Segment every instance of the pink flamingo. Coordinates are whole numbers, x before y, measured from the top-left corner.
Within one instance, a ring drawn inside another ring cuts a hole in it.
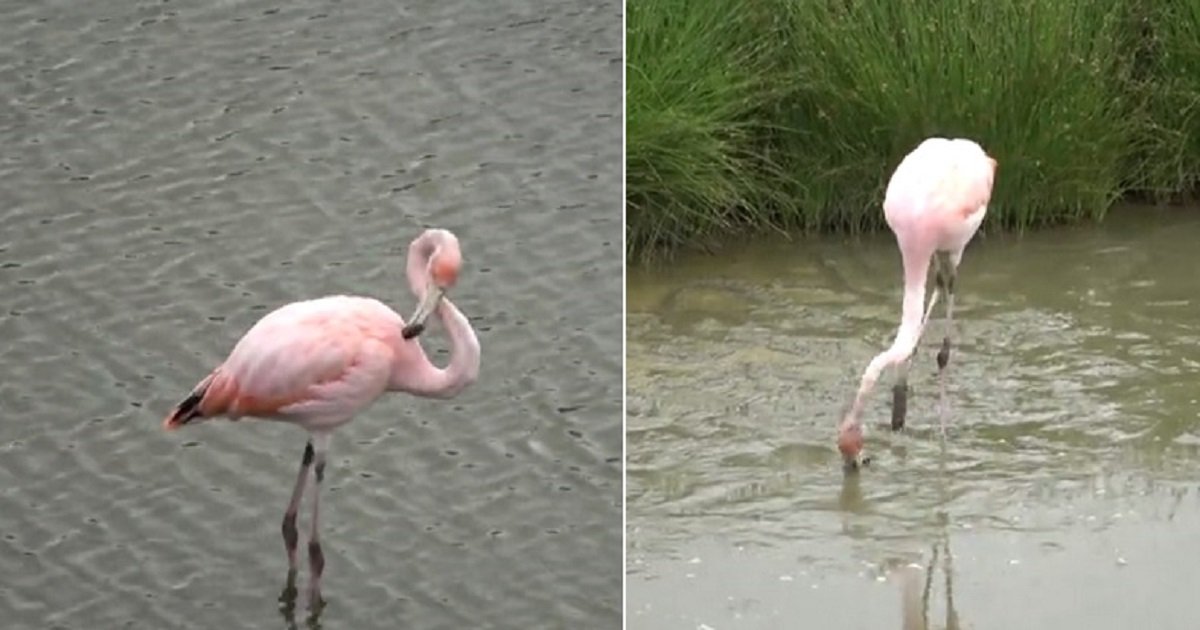
[[[937,357],[940,379],[949,360],[957,270],[965,248],[983,221],[991,195],[997,164],[977,143],[966,139],[928,138],[905,157],[890,179],[883,206],[886,221],[895,235],[901,252],[904,274],[903,314],[900,326],[891,347],[876,356],[867,366],[854,399],[839,426],[838,446],[848,469],[856,469],[867,461],[863,454],[864,427],[860,416],[866,399],[884,368],[896,365],[897,375],[893,390],[892,430],[903,429],[907,404],[907,376],[911,358],[939,296],[944,292],[946,301],[946,334]],[[936,285],[926,310],[924,306],[926,282],[932,258],[936,263]]]
[[[231,420],[250,417],[295,423],[309,432],[298,476],[281,526],[289,563],[288,587],[294,595],[298,533],[295,520],[311,469],[315,472],[308,551],[310,571],[309,606],[320,604],[320,579],[325,563],[318,536],[318,497],[332,431],[350,421],[387,391],[401,391],[422,397],[451,398],[475,381],[479,373],[480,345],[468,320],[444,295],[457,281],[462,259],[458,239],[448,230],[429,229],[410,244],[406,272],[410,287],[420,301],[407,325],[395,311],[373,298],[334,296],[288,304],[264,316],[237,343],[226,360],[199,383],[166,417],[163,428],[171,431],[194,421],[223,416]],[[424,330],[426,318],[436,311],[451,341],[451,358],[445,370],[431,362],[415,337]]]

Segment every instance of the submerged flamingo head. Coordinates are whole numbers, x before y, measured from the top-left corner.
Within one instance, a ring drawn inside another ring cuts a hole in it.
[[[870,461],[863,456],[864,438],[862,424],[854,422],[846,422],[839,430],[837,445],[842,455],[846,469],[851,470],[857,469]]]

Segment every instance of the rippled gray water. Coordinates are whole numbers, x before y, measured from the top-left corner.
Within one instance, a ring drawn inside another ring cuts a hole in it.
[[[949,368],[945,394],[951,431],[944,447],[937,426],[936,352],[943,325],[938,312],[912,366],[908,433],[895,435],[888,429],[891,375],[876,388],[866,412],[875,464],[861,475],[844,478],[834,445],[836,423],[869,359],[888,345],[899,321],[900,259],[890,234],[860,239],[763,240],[715,255],[686,257],[659,271],[630,271],[628,294],[628,616],[630,628],[903,628],[930,627],[1094,629],[1195,628],[1200,624],[1200,603],[1194,593],[1200,570],[1200,309],[1195,298],[1200,215],[1195,209],[1162,211],[1139,208],[1117,212],[1101,226],[1040,231],[1023,237],[989,235],[969,247],[961,269],[956,318],[960,337]]]
[[[302,604],[294,619],[276,604],[287,569],[278,526],[305,440],[302,430],[276,423],[210,423],[168,435],[159,429],[162,416],[266,310],[293,300],[344,292],[378,296],[406,315],[413,303],[402,275],[405,245],[427,224],[451,228],[462,240],[467,265],[453,298],[480,331],[483,371],[478,384],[450,403],[391,395],[334,436],[322,505],[326,608],[320,622],[329,628],[618,627],[621,601],[621,2],[284,2],[98,2],[7,3],[0,29],[0,370],[0,618],[6,628],[251,628],[305,625]],[[422,339],[445,361],[445,343],[436,326]]]

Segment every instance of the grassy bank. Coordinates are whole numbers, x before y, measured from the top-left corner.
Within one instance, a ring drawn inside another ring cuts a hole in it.
[[[886,180],[897,161],[923,138],[933,135],[975,137],[1002,164],[988,222],[1014,228],[1100,217],[1117,199],[1134,192],[1164,197],[1195,189],[1200,181],[1200,8],[1194,0],[961,1],[807,0],[631,0],[628,4],[627,71],[627,246],[630,257],[647,257],[674,247],[713,244],[730,232],[761,229],[862,230],[883,225],[879,205]]]

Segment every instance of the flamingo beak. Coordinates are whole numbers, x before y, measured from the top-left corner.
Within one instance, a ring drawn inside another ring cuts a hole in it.
[[[854,419],[851,411],[847,415],[843,420],[838,432],[837,446],[843,458],[844,468],[847,473],[856,471],[868,464],[870,460],[864,453],[864,427]]]
[[[427,318],[436,310],[446,291],[442,287],[431,285],[414,311],[407,324],[402,330],[402,337],[407,340],[417,337],[424,331]]]
[[[871,457],[860,451],[859,453],[853,456],[844,458],[844,470],[847,474],[854,473],[870,465],[871,461]]]

